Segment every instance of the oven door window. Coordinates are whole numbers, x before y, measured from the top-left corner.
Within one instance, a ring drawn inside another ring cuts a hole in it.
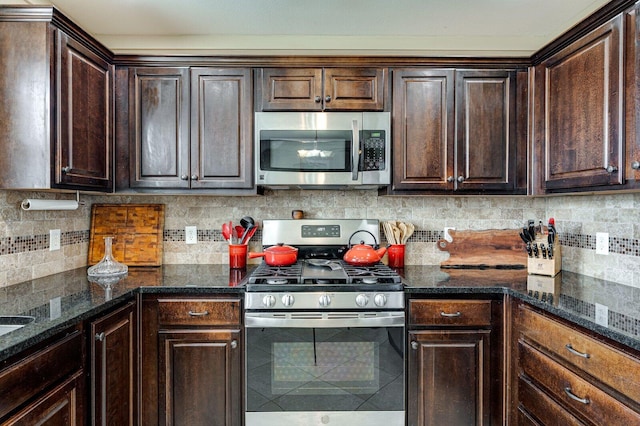
[[[260,169],[266,171],[295,171],[318,172],[336,172],[351,171],[351,160],[352,132],[348,131],[260,131]]]
[[[404,385],[403,336],[402,327],[380,327],[376,328],[247,328],[247,335],[247,376],[247,411],[258,412],[289,411],[398,411],[404,409]]]

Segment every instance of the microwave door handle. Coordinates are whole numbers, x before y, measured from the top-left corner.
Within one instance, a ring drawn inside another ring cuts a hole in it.
[[[353,142],[352,145],[352,180],[354,181],[358,180],[358,171],[360,152],[359,129],[358,120],[353,120],[352,123]]]

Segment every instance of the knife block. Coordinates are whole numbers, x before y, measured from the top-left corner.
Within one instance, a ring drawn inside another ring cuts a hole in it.
[[[545,259],[541,257],[530,257],[528,259],[528,273],[531,274],[554,277],[560,272],[562,265],[561,247],[556,236],[553,246],[554,246],[554,253],[552,259]],[[540,238],[535,241],[538,245],[543,244],[547,245],[547,241],[546,238]]]

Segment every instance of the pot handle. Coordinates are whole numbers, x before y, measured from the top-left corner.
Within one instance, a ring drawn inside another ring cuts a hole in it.
[[[356,230],[350,237],[348,243],[348,248],[350,248],[352,247],[351,240],[353,236],[360,232],[365,232],[369,234],[373,237],[374,243],[374,249],[378,250],[379,246],[378,242],[376,238],[370,231],[364,230]]]
[[[249,252],[248,255],[249,258],[253,258],[264,257],[265,255],[265,253],[263,252],[259,253],[253,252]]]

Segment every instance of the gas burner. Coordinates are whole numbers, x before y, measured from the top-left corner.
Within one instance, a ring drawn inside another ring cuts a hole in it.
[[[360,281],[365,284],[376,284],[378,283],[378,279],[374,277],[370,277],[366,278],[362,278]]]
[[[285,278],[270,278],[266,279],[266,281],[267,284],[276,285],[288,284],[288,280]]]

